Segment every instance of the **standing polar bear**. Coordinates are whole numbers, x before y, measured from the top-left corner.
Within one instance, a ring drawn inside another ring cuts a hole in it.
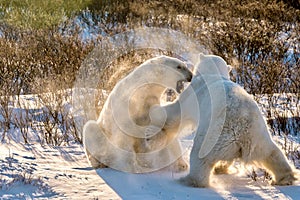
[[[267,126],[259,109],[257,104],[247,92],[240,86],[229,79],[229,70],[227,64],[222,58],[217,56],[200,54],[200,61],[195,67],[194,72],[194,76],[189,87],[182,92],[176,102],[159,108],[167,113],[167,118],[165,123],[165,127],[178,127],[179,124],[193,124],[196,131],[193,147],[190,156],[190,173],[185,177],[181,179],[185,184],[191,185],[197,187],[205,187],[209,186],[209,178],[213,169],[219,167],[215,165],[219,160],[229,164],[235,159],[239,158],[246,163],[250,162],[261,165],[266,168],[273,176],[273,184],[280,185],[289,185],[293,183],[295,179],[294,173],[285,156],[273,141],[268,131]],[[155,112],[152,117],[156,117]]]
[[[188,165],[181,157],[181,151],[179,141],[174,136],[177,130],[161,130],[164,120],[163,116],[155,116],[156,122],[153,122],[149,115],[153,108],[160,105],[161,96],[167,88],[178,89],[178,83],[185,81],[191,81],[192,77],[192,73],[183,62],[178,59],[165,56],[160,56],[147,61],[133,71],[122,80],[118,82],[108,97],[97,121],[88,121],[83,128],[83,142],[91,165],[95,168],[107,166],[123,171],[136,173],[145,172],[156,170],[175,162],[175,170],[179,171],[187,169]],[[159,124],[158,127],[151,126],[151,123]]]

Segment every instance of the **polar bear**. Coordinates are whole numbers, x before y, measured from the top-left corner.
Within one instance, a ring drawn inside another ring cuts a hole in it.
[[[285,156],[273,141],[270,135],[266,124],[257,104],[249,94],[244,89],[234,82],[230,81],[229,74],[229,68],[225,61],[220,57],[212,55],[206,55],[200,54],[200,62],[195,66],[193,78],[189,87],[180,94],[178,100],[171,104],[160,107],[159,113],[166,112],[166,118],[164,127],[177,127],[180,125],[192,124],[195,130],[195,134],[194,143],[190,155],[190,173],[180,181],[196,187],[205,187],[209,186],[209,177],[217,162],[224,161],[229,165],[235,159],[240,159],[246,163],[253,163],[264,166],[273,176],[273,184],[280,185],[289,185],[293,183],[295,179],[294,173]],[[153,113],[154,118],[157,113]]]
[[[166,132],[160,129],[163,125],[163,116],[158,116],[160,125],[156,128],[149,128],[152,119],[149,117],[149,113],[155,106],[160,104],[160,99],[166,88],[170,88],[178,90],[178,85],[183,81],[191,81],[193,73],[187,68],[186,64],[178,59],[166,56],[160,56],[148,60],[134,70],[127,76],[118,82],[108,97],[97,121],[88,121],[83,128],[83,141],[89,161],[94,168],[108,166],[119,170],[136,173],[143,172],[152,171],[170,164],[175,161],[175,170],[179,171],[187,169],[188,165],[181,157],[181,151],[179,142],[170,134],[166,137],[162,137]],[[166,145],[169,150],[163,150]]]

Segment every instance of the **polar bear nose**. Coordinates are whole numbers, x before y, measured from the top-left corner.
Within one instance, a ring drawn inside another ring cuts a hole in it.
[[[187,72],[185,77],[187,82],[191,82],[193,75],[193,73],[189,70],[187,68],[186,72]]]
[[[191,71],[188,75],[187,80],[189,82],[191,82],[193,75]]]

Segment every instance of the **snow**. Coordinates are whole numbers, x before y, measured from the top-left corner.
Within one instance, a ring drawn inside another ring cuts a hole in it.
[[[109,199],[119,199],[118,195],[106,184],[88,164],[82,145],[76,144],[65,147],[59,147],[41,146],[40,144],[28,145],[23,145],[12,142],[10,143],[2,144],[0,148],[0,161],[1,165],[0,174],[1,182],[0,199],[24,199],[62,198],[75,199],[79,198],[86,199],[90,199],[98,197],[101,199],[105,196]],[[17,176],[21,176],[25,173],[25,180],[18,180]]]
[[[271,186],[261,170],[255,168],[256,175],[255,180],[251,178],[253,166],[244,166],[236,161],[231,168],[230,174],[224,175],[212,175],[211,188],[194,188],[182,185],[178,180],[187,173],[173,173],[169,167],[156,172],[141,174],[131,174],[118,171],[108,168],[95,170],[90,167],[83,148],[79,143],[70,142],[65,146],[54,146],[46,145],[38,139],[39,137],[33,129],[29,129],[28,137],[37,138],[30,141],[30,144],[25,144],[20,130],[16,129],[8,132],[9,137],[4,142],[0,143],[0,199],[102,199],[126,199],[130,200],[151,199],[235,199],[300,199],[300,181],[298,181],[292,186]],[[287,143],[298,155],[289,155],[290,160],[299,170],[300,166],[299,157],[300,142],[298,133],[285,138],[280,136],[274,137],[275,141],[282,147]],[[20,96],[26,108],[39,112],[41,108],[35,103],[37,96],[35,95]],[[192,142],[192,137],[186,137],[183,142],[184,146],[184,159],[188,161]],[[24,109],[19,105],[11,104],[14,113],[18,116],[22,116]],[[283,102],[286,97],[283,95]],[[71,106],[67,102],[66,106]],[[298,169],[298,177],[300,173]]]
[[[211,188],[195,188],[184,186],[177,180],[187,173],[174,173],[169,169],[164,169],[156,172],[143,174],[131,174],[114,170],[109,168],[95,170],[90,167],[85,156],[83,148],[80,144],[72,144],[68,146],[60,147],[41,146],[40,144],[23,145],[12,141],[8,143],[2,143],[0,147],[0,162],[1,166],[0,173],[1,184],[0,188],[0,199],[110,199],[126,199],[130,200],[151,199],[238,199],[296,199],[300,197],[300,185],[299,181],[293,186],[272,186],[261,176],[255,181],[249,177],[251,167],[245,170],[238,162],[233,165],[230,175],[213,175]],[[188,160],[188,151],[184,157]]]

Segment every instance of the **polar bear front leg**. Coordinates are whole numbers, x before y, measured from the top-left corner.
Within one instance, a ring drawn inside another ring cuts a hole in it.
[[[209,185],[209,178],[212,170],[217,160],[215,159],[217,158],[214,152],[210,152],[207,156],[203,158],[199,158],[199,153],[203,139],[203,135],[202,137],[198,132],[196,136],[194,139],[194,144],[192,150],[190,154],[190,173],[185,177],[180,180],[180,181],[186,185],[192,186],[195,187],[208,187]]]
[[[215,146],[211,150],[205,157],[199,157],[199,153],[202,143],[204,135],[196,135],[194,140],[194,144],[190,156],[190,171],[189,175],[181,180],[184,183],[196,187],[209,187],[209,180],[211,173],[215,166],[218,161],[225,161],[230,164],[234,159],[240,157],[240,146],[227,137],[226,137],[221,134],[219,139]]]
[[[201,158],[203,159],[198,158],[198,156],[191,156],[190,159],[191,159],[190,164],[190,173],[185,177],[179,180],[184,184],[187,185],[194,187],[208,187],[209,185],[209,178],[214,165],[214,161],[205,159]]]

